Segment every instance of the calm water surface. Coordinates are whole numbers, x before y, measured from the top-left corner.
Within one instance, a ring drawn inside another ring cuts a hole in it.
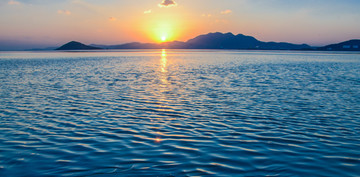
[[[143,51],[83,52],[4,52],[0,54],[0,177],[33,176],[243,176],[360,176],[360,53],[322,53],[238,51],[148,50]]]

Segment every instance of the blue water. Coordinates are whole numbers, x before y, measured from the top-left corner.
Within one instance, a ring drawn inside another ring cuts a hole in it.
[[[230,176],[360,176],[360,53],[239,51],[154,50],[130,51],[88,52],[0,52],[0,177],[33,176]]]

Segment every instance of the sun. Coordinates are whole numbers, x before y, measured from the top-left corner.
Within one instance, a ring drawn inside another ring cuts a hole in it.
[[[162,37],[161,35],[161,41],[164,42],[168,39],[167,38],[164,34]]]

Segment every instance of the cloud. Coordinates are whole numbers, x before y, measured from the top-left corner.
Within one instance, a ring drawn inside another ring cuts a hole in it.
[[[0,7],[3,4],[7,3],[9,5],[51,5],[63,3],[66,1],[71,1],[69,0],[0,0]]]
[[[229,14],[233,12],[230,10],[224,10],[226,11],[221,11],[221,14]]]
[[[202,14],[202,17],[211,17],[213,15],[209,14]]]
[[[68,10],[58,10],[57,12],[58,14],[71,15],[71,12]]]
[[[159,7],[170,7],[175,6],[178,4],[173,0],[163,0],[159,5],[158,3]]]
[[[115,21],[118,20],[114,17],[109,17],[109,20],[111,21]]]
[[[150,9],[143,12],[145,13],[143,14],[147,14],[152,13],[152,10]]]
[[[11,0],[7,3],[10,5],[20,5],[21,3],[17,1],[13,0]]]

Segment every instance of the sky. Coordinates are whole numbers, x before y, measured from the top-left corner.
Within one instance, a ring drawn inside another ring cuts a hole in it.
[[[186,41],[199,35],[211,32],[231,32],[235,34],[249,35],[263,41],[290,42],[300,44],[305,43],[314,46],[318,46],[345,41],[351,39],[360,39],[360,0],[354,0],[100,0],[0,0],[0,50],[17,50],[57,46],[73,40],[88,44],[120,44],[130,42],[143,42]]]

